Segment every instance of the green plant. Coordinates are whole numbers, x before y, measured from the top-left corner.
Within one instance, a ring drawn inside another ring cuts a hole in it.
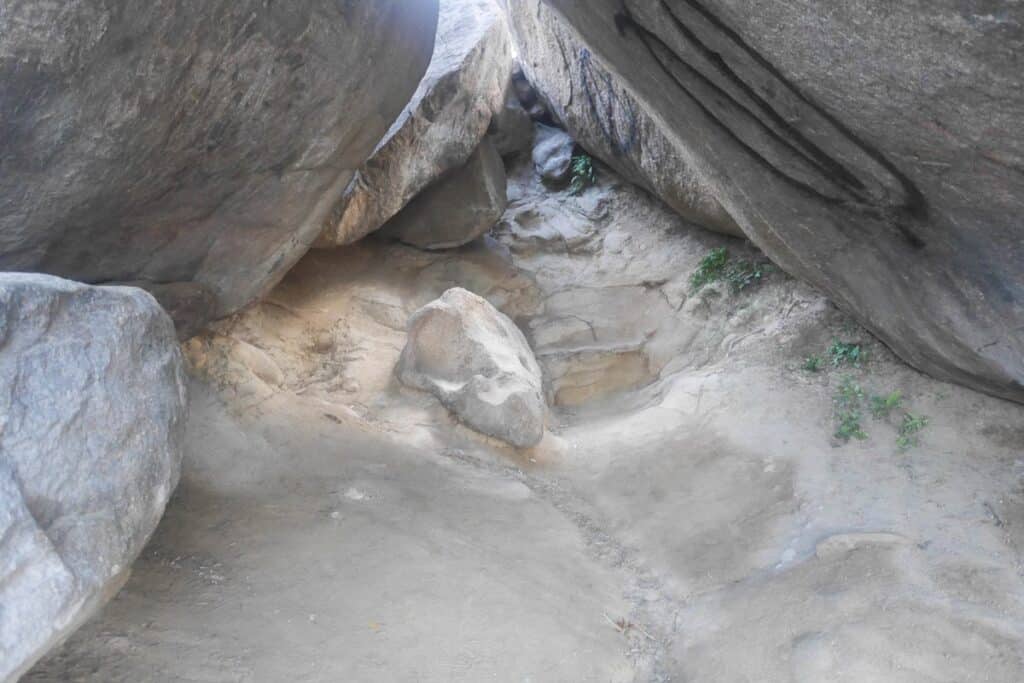
[[[885,396],[875,395],[871,397],[870,402],[871,412],[875,418],[884,418],[888,416],[892,410],[900,407],[902,402],[902,393],[898,389]]]
[[[725,278],[732,288],[733,292],[738,292],[751,285],[759,283],[762,279],[764,275],[770,268],[770,264],[743,259],[728,264],[725,271]]]
[[[708,253],[700,262],[691,277],[691,285],[694,290],[699,289],[705,285],[718,280],[722,277],[725,267],[728,261],[728,253],[726,247],[719,247]]]
[[[837,413],[837,426],[834,436],[843,441],[848,441],[851,437],[860,440],[868,439],[867,433],[863,431],[860,421],[862,416],[859,410],[848,410]]]
[[[801,368],[809,372],[818,372],[821,368],[824,362],[820,356],[812,355],[805,359],[805,360]]]
[[[905,451],[919,444],[919,433],[929,424],[929,418],[925,416],[916,416],[908,412],[904,414],[897,438],[896,442],[900,451]]]
[[[861,406],[864,400],[864,393],[860,386],[854,382],[852,378],[848,376],[843,378],[834,400],[836,411],[837,424],[834,436],[843,441],[849,441],[850,437],[860,440],[866,439],[868,435],[863,430],[861,424],[862,415]]]
[[[592,158],[586,154],[573,155],[570,166],[571,177],[570,190],[572,195],[579,195],[584,189],[595,184],[597,180]]]
[[[827,352],[834,367],[847,364],[859,367],[862,360],[866,358],[866,353],[859,344],[842,342],[835,338]]]

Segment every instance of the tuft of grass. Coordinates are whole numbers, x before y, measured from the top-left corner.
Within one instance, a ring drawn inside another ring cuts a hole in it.
[[[801,368],[806,371],[816,373],[822,368],[824,361],[820,356],[812,355],[806,358]]]
[[[896,390],[885,396],[875,395],[871,397],[870,402],[871,413],[874,417],[879,419],[888,417],[891,411],[900,407],[902,403],[902,391]]]
[[[721,280],[726,281],[734,293],[738,293],[748,287],[760,283],[766,274],[772,269],[772,265],[765,261],[755,261],[747,259],[730,260],[726,247],[719,247],[708,253],[700,262],[697,268],[691,276],[691,287],[695,291],[707,284]]]
[[[925,416],[916,416],[908,412],[904,414],[899,430],[896,442],[899,449],[902,452],[906,451],[913,447],[919,445],[919,438],[920,432],[929,424],[929,418]]]
[[[570,167],[571,176],[570,191],[572,195],[578,195],[587,188],[595,184],[597,180],[596,171],[594,167],[592,158],[586,154],[578,154],[573,156]]]
[[[853,438],[860,440],[865,440],[868,436],[861,426],[862,413],[861,406],[864,400],[864,393],[860,386],[851,377],[845,376],[841,383],[834,399],[837,425],[834,436],[845,442]]]
[[[720,280],[725,270],[728,260],[728,250],[724,247],[719,247],[708,253],[700,262],[697,268],[691,276],[690,282],[693,289],[697,290],[707,284]]]
[[[834,367],[838,367],[845,364],[860,367],[861,362],[867,357],[867,353],[862,348],[860,344],[842,342],[837,339],[834,339],[827,352]]]

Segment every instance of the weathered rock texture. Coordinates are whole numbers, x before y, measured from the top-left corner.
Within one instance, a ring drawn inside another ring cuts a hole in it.
[[[547,4],[567,19],[557,30],[573,32],[559,68],[573,70],[575,94],[564,118],[571,131],[592,144],[586,130],[611,130],[607,144],[626,156],[632,129],[623,126],[628,110],[658,126],[667,143],[659,153],[666,163],[682,158],[747,235],[784,269],[819,286],[835,301],[854,314],[910,363],[930,374],[1024,402],[1024,224],[1020,219],[1024,202],[1024,91],[1018,55],[1024,47],[1024,5],[986,7],[966,0],[828,3],[715,0],[671,0],[623,5],[619,0],[550,0]],[[533,29],[521,18],[538,8],[536,0],[511,0],[521,39]],[[551,62],[525,57],[524,65],[544,88],[552,83]],[[604,75],[603,99],[588,100],[584,84]],[[587,63],[603,65],[585,77]],[[524,53],[537,49],[524,39]]]
[[[416,247],[427,249],[440,249],[456,247],[470,242],[490,230],[501,217],[507,205],[505,169],[501,157],[490,141],[486,137],[464,166],[447,174],[415,198],[382,229],[382,233]]]
[[[39,0],[9,0],[0,13],[0,270],[42,271],[90,282],[141,280],[157,283],[198,282],[216,294],[216,315],[224,315],[252,300],[280,278],[317,236],[338,197],[411,96],[430,58],[437,0],[346,3],[320,0],[268,3],[261,0],[213,0],[199,4],[175,0],[145,2],[80,0],[56,3]]]
[[[560,129],[541,124],[536,124],[535,137],[535,143],[532,152],[532,159],[536,173],[547,183],[554,185],[563,184],[569,180],[573,153],[575,146],[574,140],[564,131]]]
[[[13,680],[116,591],[163,513],[164,506],[178,481],[186,410],[184,375],[172,323],[148,293],[136,288],[96,288],[45,275],[0,274],[0,681]]]
[[[529,115],[523,107],[515,91],[514,84],[510,81],[505,97],[503,106],[494,116],[488,129],[487,138],[491,140],[500,155],[504,157],[529,150],[533,141],[534,131],[534,125]]]
[[[435,50],[427,72],[411,100],[367,161],[360,169],[325,223],[322,235],[315,246],[327,248],[351,243],[380,228],[421,191],[448,171],[464,164],[485,134],[492,117],[503,105],[503,94],[511,69],[511,45],[505,18],[492,0],[441,0]]]
[[[542,391],[541,371],[524,336],[514,323],[484,299],[461,288],[448,289],[439,299],[424,306],[411,317],[408,328],[408,339],[396,369],[399,379],[406,385],[433,393],[462,421],[472,428],[521,448],[532,447],[540,441],[544,431],[545,407]]]
[[[662,125],[634,97],[622,79],[615,77],[588,50],[576,32],[547,5],[537,0],[509,0],[508,7],[524,73],[541,92],[547,106],[585,149],[610,165],[623,177],[655,194],[686,219],[717,232],[740,236],[742,232],[718,201],[699,169],[699,161],[681,152],[677,142],[665,132]],[[537,101],[537,95],[531,92],[527,101]]]

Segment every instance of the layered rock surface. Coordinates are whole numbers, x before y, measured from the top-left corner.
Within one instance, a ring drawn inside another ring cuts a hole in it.
[[[680,152],[678,145],[658,121],[638,102],[622,79],[612,74],[591,52],[575,31],[544,2],[537,0],[508,0],[510,26],[515,37],[524,74],[541,93],[546,105],[586,150],[611,166],[623,177],[655,194],[683,217],[708,229],[738,237],[743,233],[720,203],[699,170],[699,162]]]
[[[959,1],[891,3],[870,0],[834,7],[808,1],[786,3],[670,0],[654,3],[510,0],[524,66],[573,133],[585,145],[674,204],[633,145],[644,131],[656,130],[653,159],[685,169],[699,198],[711,195],[748,236],[784,269],[818,286],[912,364],[930,374],[1024,402],[1024,298],[1022,225],[1024,92],[1016,56],[1024,45],[1024,8],[1007,8],[999,14],[974,11],[974,3]]]
[[[270,4],[257,0],[215,0],[197,5],[179,0],[50,3],[37,0],[13,0],[0,11],[0,141],[0,270],[41,271],[89,282],[128,281],[200,283],[215,295],[214,316],[229,314],[267,290],[295,263],[317,236],[338,197],[407,102],[430,59],[437,0],[343,3],[315,0]]]
[[[1,274],[0,279],[0,680],[14,680],[120,587],[132,563],[155,528],[178,481],[186,416],[184,375],[172,323],[150,295],[137,288],[91,287],[44,275]]]
[[[464,165],[483,138],[494,114],[500,111],[511,68],[511,44],[505,19],[492,0],[441,0],[436,42],[433,56],[423,80],[401,114],[347,188],[327,221],[316,246],[326,248],[351,243],[380,228],[420,192],[447,172]]]
[[[452,288],[414,314],[408,323],[408,339],[395,371],[404,384],[433,393],[463,421],[472,428],[521,448],[533,447],[542,439],[546,411],[541,386],[541,371],[524,336],[514,323],[484,299],[461,288]]]

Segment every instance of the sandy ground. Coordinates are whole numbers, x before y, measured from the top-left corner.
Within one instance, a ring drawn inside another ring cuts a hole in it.
[[[423,681],[994,682],[1024,681],[1024,408],[925,377],[907,367],[811,289],[776,272],[739,293],[719,282],[694,292],[688,278],[707,251],[723,244],[734,258],[758,256],[747,245],[693,229],[605,171],[600,184],[576,198],[539,187],[525,166],[510,173],[510,210],[491,238],[458,250],[430,254],[372,239],[342,250],[311,253],[264,302],[185,346],[193,368],[193,404],[183,482],[127,586],[107,608],[25,678],[29,681]],[[552,408],[549,433],[537,448],[518,454],[459,425],[429,396],[400,387],[391,375],[409,313],[455,284],[484,295],[521,324],[543,365]],[[862,416],[865,440],[835,439],[835,397],[845,380],[869,395],[902,391],[902,405],[886,417]],[[833,339],[860,343],[869,356],[859,365],[832,367],[825,350]],[[930,418],[918,444],[901,451],[895,441],[903,410]],[[809,354],[826,359],[818,373],[801,368]]]

